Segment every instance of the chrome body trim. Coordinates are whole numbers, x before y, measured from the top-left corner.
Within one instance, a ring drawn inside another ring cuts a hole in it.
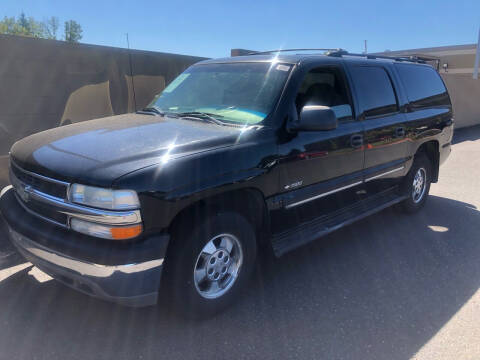
[[[30,190],[29,195],[32,199],[36,200],[50,206],[55,210],[71,217],[73,217],[102,224],[121,225],[127,225],[136,224],[141,221],[140,210],[118,211],[112,211],[90,208],[66,202],[62,199],[54,197],[36,190]]]
[[[0,192],[0,198],[9,191],[9,190],[13,188],[13,186],[12,185],[8,185],[4,187]]]
[[[16,192],[14,194],[18,202],[23,209],[27,212],[41,219],[56,225],[64,228],[68,228],[68,224],[64,224],[56,221],[52,219],[46,217],[28,208],[20,198]]]
[[[24,169],[19,166],[10,158],[10,164],[14,166],[20,171],[30,176],[35,177],[42,180],[60,185],[64,185],[68,188],[70,184],[67,182],[62,181],[54,179],[41,175],[34,173]]]
[[[365,179],[365,182],[368,182],[378,178],[380,178],[389,174],[403,170],[405,167],[406,166],[401,166],[401,167],[393,169],[393,170],[388,171],[384,173],[379,174]]]
[[[362,181],[358,181],[358,182],[353,183],[342,187],[331,190],[327,192],[322,193],[313,197],[308,198],[285,206],[285,209],[289,209],[302,204],[327,196],[346,189],[357,186],[363,183]]]
[[[347,189],[373,180],[401,170],[405,169],[405,165],[391,170],[371,177],[367,178],[363,181],[359,181],[351,184],[334,189],[306,199],[286,205],[284,209],[289,209],[302,204],[336,193]]]

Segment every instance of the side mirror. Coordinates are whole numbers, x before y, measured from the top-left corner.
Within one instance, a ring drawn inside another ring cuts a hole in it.
[[[327,106],[313,105],[307,105],[302,108],[300,113],[298,123],[293,126],[293,129],[300,131],[323,131],[336,129],[338,124],[337,119],[335,113],[331,108]]]

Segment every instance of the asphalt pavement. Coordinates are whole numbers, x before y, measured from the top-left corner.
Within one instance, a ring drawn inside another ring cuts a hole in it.
[[[132,309],[97,300],[69,289],[49,278],[15,255],[0,259],[0,359],[183,359],[427,359],[480,359],[480,222],[480,127],[457,131],[452,154],[440,171],[440,183],[432,185],[430,198],[422,212],[410,216],[388,209],[290,253],[277,260],[266,260],[259,266],[249,287],[235,305],[215,318],[199,322],[187,322],[171,315],[165,302],[154,308]],[[8,248],[4,242],[0,248]]]

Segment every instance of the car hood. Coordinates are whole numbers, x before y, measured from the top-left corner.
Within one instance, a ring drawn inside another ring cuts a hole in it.
[[[16,164],[25,169],[42,175],[65,181],[101,186],[110,186],[114,180],[121,176],[144,167],[157,164],[183,156],[234,144],[241,132],[241,128],[214,124],[198,121],[140,114],[126,114],[88,121],[48,130],[29,136],[15,143],[11,151],[11,157]]]

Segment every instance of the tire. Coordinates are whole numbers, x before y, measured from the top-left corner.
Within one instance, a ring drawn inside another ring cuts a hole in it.
[[[211,316],[222,311],[239,297],[248,280],[254,268],[257,252],[256,234],[253,227],[242,215],[231,212],[223,212],[207,217],[193,225],[190,230],[184,229],[192,223],[184,222],[182,227],[173,234],[173,242],[167,256],[166,272],[163,279],[167,282],[166,289],[170,304],[174,312],[189,319],[199,319]]]
[[[431,162],[425,154],[421,153],[415,156],[412,166],[402,183],[401,188],[402,193],[408,195],[407,199],[400,203],[399,207],[403,212],[411,214],[420,210],[425,204],[428,198],[431,183],[432,167]],[[423,182],[420,186],[418,180],[423,178]]]

